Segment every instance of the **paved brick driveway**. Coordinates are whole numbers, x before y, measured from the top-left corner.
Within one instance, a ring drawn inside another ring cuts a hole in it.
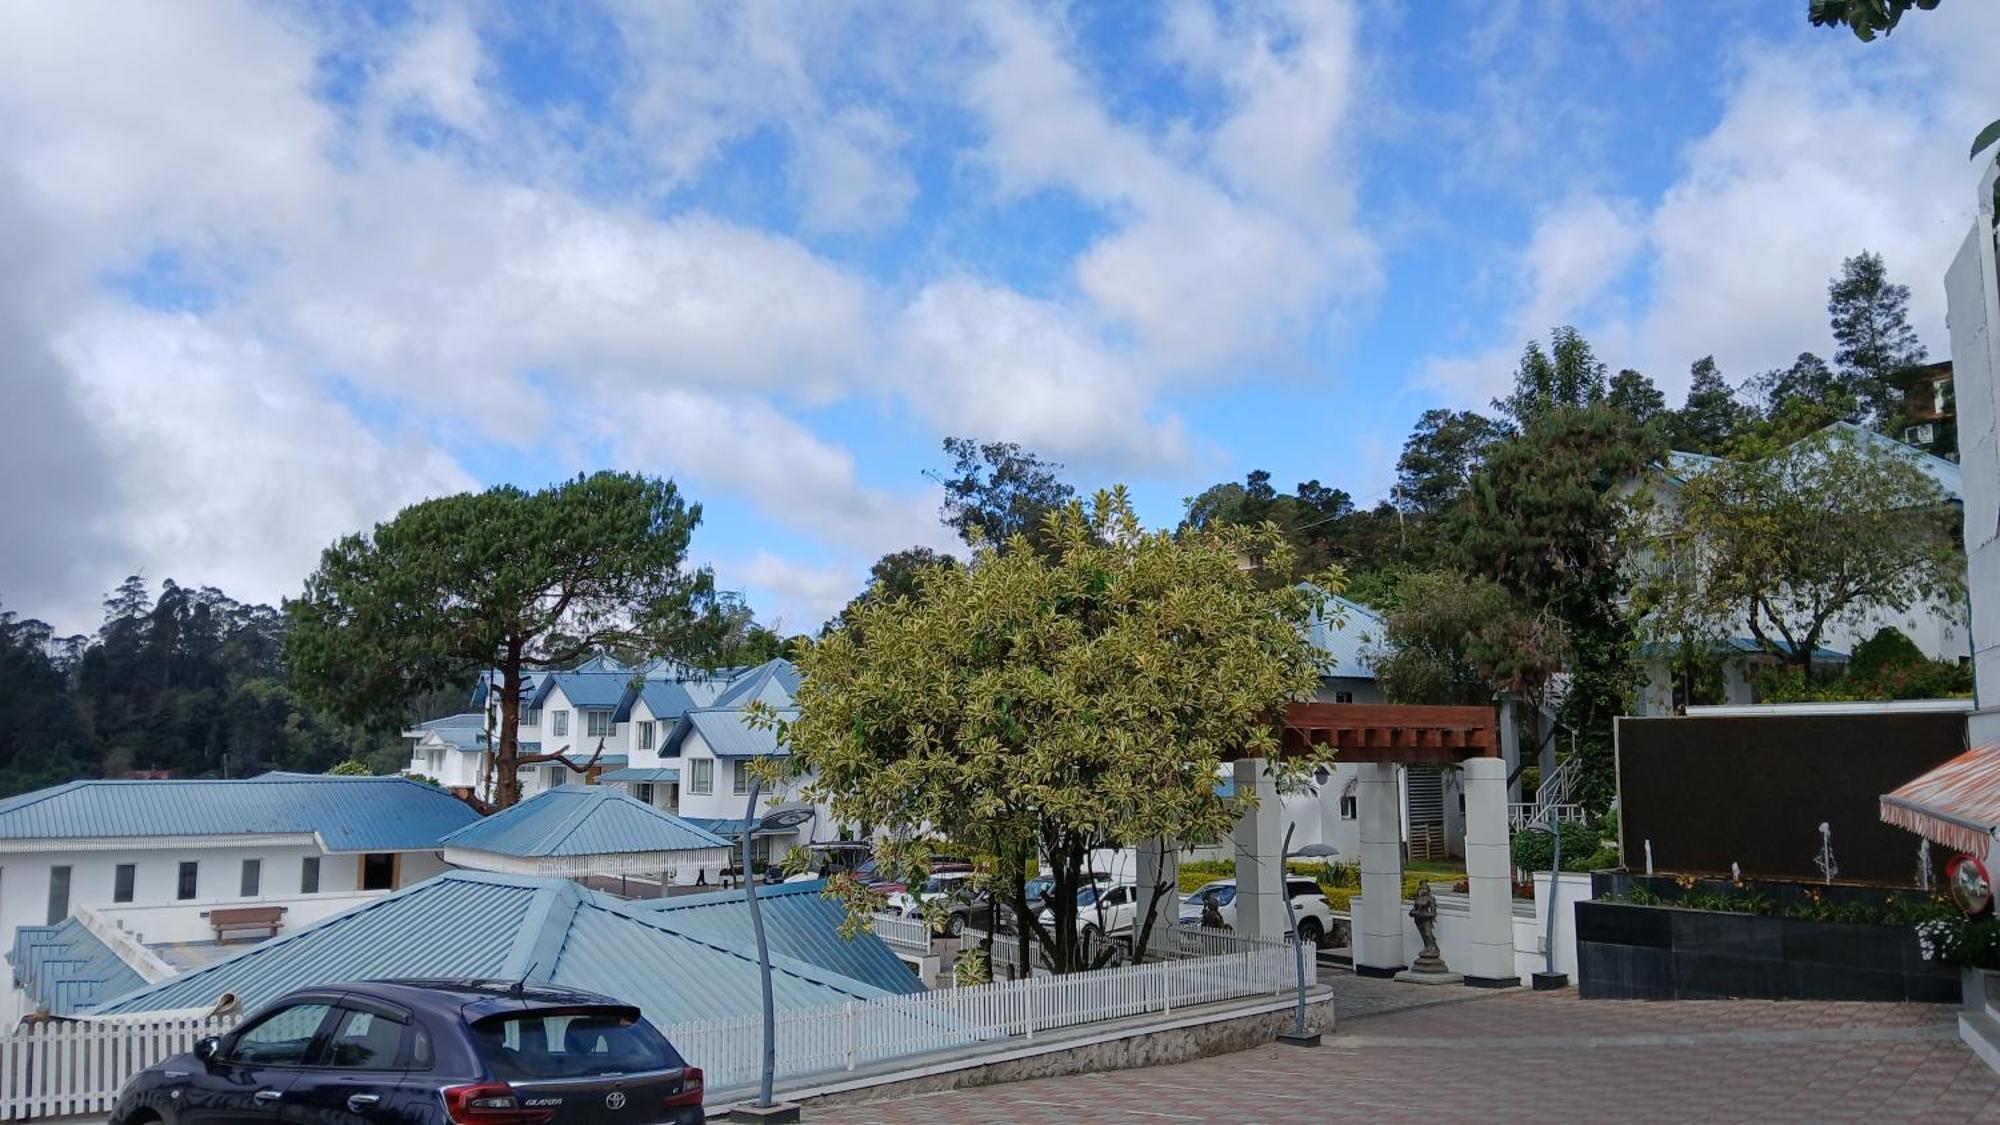
[[[943,1125],[962,1122],[1266,1122],[1354,1120],[1450,1122],[2000,1120],[2000,1081],[1956,1041],[1954,1012],[1937,1006],[1827,1003],[1579,1001],[1573,994],[1517,991],[1352,1019],[1318,1051],[1269,1047],[1172,1066],[1034,1081],[812,1111],[813,1122]]]

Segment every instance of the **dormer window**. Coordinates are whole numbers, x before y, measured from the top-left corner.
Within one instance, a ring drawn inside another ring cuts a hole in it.
[[[655,733],[655,725],[651,720],[637,723],[636,745],[639,750],[650,750],[654,749]]]
[[[583,711],[586,737],[608,737],[614,732],[613,711],[606,709],[589,709]]]

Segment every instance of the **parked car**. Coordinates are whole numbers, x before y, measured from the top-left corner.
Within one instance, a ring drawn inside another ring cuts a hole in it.
[[[954,937],[962,933],[968,922],[970,907],[969,895],[965,893],[969,888],[970,871],[952,871],[932,874],[923,887],[921,902],[918,896],[906,889],[889,895],[884,908],[907,918],[917,918],[923,914],[922,902],[935,898],[947,899],[949,913],[944,932]]]
[[[785,879],[787,883],[812,881],[843,873],[853,872],[858,875],[865,866],[872,872],[870,865],[871,845],[865,841],[830,841],[813,843],[806,846],[810,857],[806,870]]]
[[[1078,933],[1088,946],[1103,936],[1128,934],[1133,930],[1137,911],[1138,888],[1130,883],[1100,883],[1079,889],[1077,902]],[[1045,907],[1040,913],[1040,920],[1045,927],[1054,925],[1053,909]]]
[[[332,1125],[547,1125],[662,1122],[684,1125],[703,1122],[704,1079],[634,1007],[592,992],[497,982],[412,980],[341,984],[295,991],[262,1008],[226,1035],[202,1040],[191,1053],[175,1055],[138,1073],[121,1090],[109,1119],[113,1125],[224,1125],[257,1119]]]
[[[1286,891],[1291,897],[1300,938],[1316,946],[1332,929],[1332,913],[1317,882],[1308,878],[1292,877],[1286,880]],[[1183,898],[1179,916],[1180,925],[1201,926],[1206,904],[1213,902],[1226,925],[1233,928],[1236,923],[1235,900],[1237,888],[1235,879],[1223,879],[1209,882]]]

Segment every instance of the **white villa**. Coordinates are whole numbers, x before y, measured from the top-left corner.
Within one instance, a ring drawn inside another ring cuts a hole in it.
[[[15,987],[0,1005],[0,1028],[43,1005],[62,1012],[138,985],[197,965],[272,933],[283,934],[444,872],[440,840],[477,819],[476,811],[446,792],[404,779],[270,773],[249,780],[79,780],[0,801],[0,948],[10,951]],[[75,948],[108,946],[122,951],[118,959],[76,957]]]
[[[596,757],[594,766],[581,772],[553,762],[527,765],[518,771],[524,798],[565,785],[591,783],[617,785],[642,802],[734,841],[741,837],[753,761],[788,753],[771,729],[753,726],[747,712],[754,701],[783,717],[794,712],[799,673],[781,658],[752,668],[702,673],[665,660],[639,669],[600,656],[569,670],[536,673],[529,681],[520,716],[519,739],[524,753],[557,752],[581,766]],[[405,733],[414,740],[407,774],[431,778],[447,788],[469,796],[485,796],[491,789],[491,709],[486,704],[491,684],[482,684],[472,699],[477,710],[426,722]],[[779,860],[792,845],[839,837],[839,828],[825,808],[802,826],[759,834],[752,842],[755,861]],[[757,816],[787,802],[802,782],[759,795]],[[699,865],[676,870],[678,882],[715,881],[719,870]]]

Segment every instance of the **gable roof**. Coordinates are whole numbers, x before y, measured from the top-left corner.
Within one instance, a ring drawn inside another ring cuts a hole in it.
[[[734,678],[715,700],[713,706],[718,707],[742,708],[754,701],[761,701],[772,707],[783,708],[792,706],[800,684],[800,676],[795,666],[783,658],[776,658],[751,669]]]
[[[685,681],[648,679],[636,685],[627,685],[614,713],[614,721],[623,722],[629,720],[637,703],[642,700],[655,720],[671,722],[690,709],[705,705],[705,701],[696,698],[696,692],[690,682]],[[704,692],[705,696],[712,699],[713,692]]]
[[[400,777],[327,776],[272,772],[251,779],[143,780],[83,780],[0,800],[0,841],[60,840],[98,838],[312,834],[329,853],[435,849],[442,837],[478,818],[473,809],[442,790]]]
[[[1308,628],[1308,639],[1313,646],[1333,662],[1320,670],[1322,676],[1343,678],[1376,679],[1367,653],[1386,644],[1387,633],[1384,621],[1366,606],[1337,595],[1328,594],[1309,583],[1304,587],[1322,595],[1322,604],[1315,612]]]
[[[510,980],[563,985],[607,994],[638,1004],[658,1025],[750,1015],[758,1011],[760,987],[755,949],[682,930],[670,916],[655,914],[564,879],[457,871],[398,891],[169,980],[118,997],[97,1009],[98,1015],[206,1008],[230,992],[249,1010],[296,988],[345,980],[393,977]],[[890,996],[886,989],[781,954],[772,955],[775,1002],[782,1010]],[[854,940],[880,943],[871,932]]]
[[[547,676],[531,699],[531,707],[542,707],[553,690],[559,688],[570,704],[580,709],[616,708],[635,675],[628,670],[614,671],[595,670],[555,672]]]
[[[759,887],[757,893],[769,945],[773,951],[897,994],[922,993],[923,987],[909,968],[883,943],[844,939],[838,932],[847,915],[843,904],[823,897],[824,880]],[[723,891],[705,894],[636,900],[630,906],[659,914],[681,932],[726,944],[754,946],[754,935],[742,891]]]
[[[602,785],[566,785],[557,787],[454,831],[440,842],[447,847],[520,857],[566,857],[720,849],[728,847],[726,841],[673,815],[639,801],[616,788]]]
[[[427,735],[434,736],[459,750],[478,751],[486,749],[488,742],[485,727],[488,719],[482,710],[446,716],[421,723],[404,733],[406,737],[414,737],[420,740]]]
[[[750,725],[748,714],[741,710],[713,708],[690,711],[684,714],[662,745],[662,754],[670,756],[679,754],[689,732],[698,732],[714,756],[721,758],[789,756],[789,748],[779,742],[777,729]],[[795,718],[798,713],[795,709],[779,709],[775,715],[781,721]]]
[[[147,981],[74,916],[52,926],[20,926],[15,933],[11,957],[15,979],[34,1007],[46,1008],[52,1014],[67,1017],[104,1000],[144,986]]]

